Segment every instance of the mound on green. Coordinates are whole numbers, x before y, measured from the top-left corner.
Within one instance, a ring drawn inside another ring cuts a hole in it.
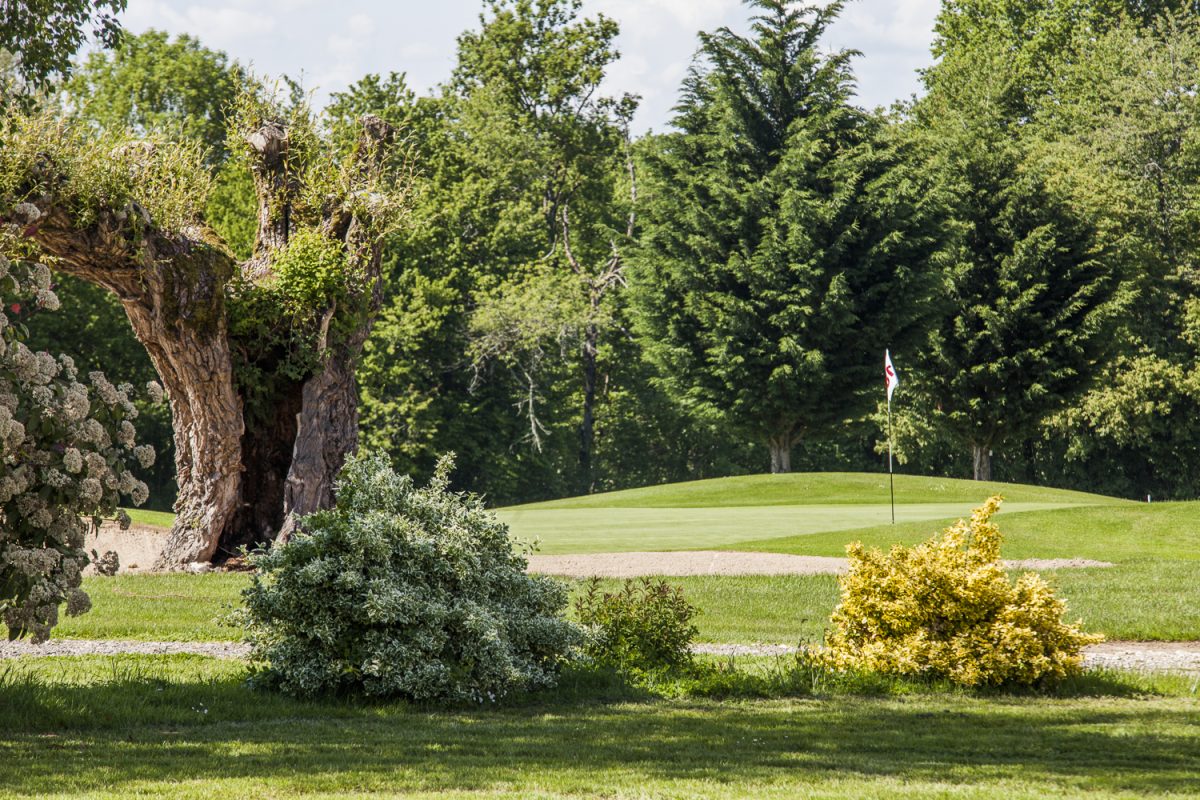
[[[704,549],[738,549],[740,542],[769,540],[864,528],[891,523],[887,475],[855,473],[795,473],[782,475],[754,475],[674,484],[497,509],[496,513],[517,538],[537,542],[539,551],[548,554]],[[1136,508],[1138,504],[1097,495],[1032,486],[896,475],[896,521],[918,527],[923,535],[940,526],[931,523],[966,516],[990,491],[1005,495],[1005,514],[1089,506]],[[836,555],[840,556],[846,539],[839,540]]]

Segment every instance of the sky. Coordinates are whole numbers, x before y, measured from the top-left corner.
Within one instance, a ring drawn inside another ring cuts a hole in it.
[[[447,78],[454,65],[455,39],[464,29],[478,29],[481,0],[136,0],[130,0],[121,21],[126,29],[137,34],[151,28],[194,35],[207,47],[222,50],[263,77],[299,77],[321,107],[330,93],[344,89],[367,73],[405,72],[412,88],[423,94]],[[666,129],[681,81],[697,47],[697,32],[727,26],[740,33],[748,30],[747,11],[738,0],[583,0],[584,15],[603,13],[620,23],[620,60],[611,67],[604,87],[608,94],[635,93],[643,97],[634,128],[641,131]],[[940,5],[939,0],[852,0],[827,35],[827,49],[854,48],[864,53],[854,64],[858,82],[858,102],[866,107],[885,106],[920,92],[918,70],[928,64],[933,22]]]

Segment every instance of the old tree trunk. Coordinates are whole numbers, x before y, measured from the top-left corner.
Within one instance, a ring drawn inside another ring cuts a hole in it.
[[[24,192],[26,203],[0,211],[0,216],[19,225],[59,269],[115,291],[168,393],[173,419],[179,495],[176,520],[158,566],[172,569],[226,558],[240,545],[267,542],[290,535],[298,517],[330,505],[334,477],[357,442],[355,365],[379,304],[381,237],[370,202],[392,136],[389,127],[378,118],[364,117],[354,154],[328,168],[346,177],[344,196],[326,197],[314,218],[310,206],[304,225],[337,245],[352,287],[306,315],[314,320],[312,366],[303,373],[271,376],[269,394],[249,403],[249,392],[263,393],[262,385],[247,385],[237,365],[253,361],[259,369],[283,366],[288,356],[276,342],[265,341],[257,328],[231,325],[235,295],[274,285],[277,259],[302,224],[296,207],[305,188],[298,158],[291,157],[288,124],[270,121],[244,134],[258,195],[258,228],[253,258],[239,264],[224,245],[199,222],[171,231],[155,226],[154,210],[129,202],[121,208],[94,207],[81,219],[76,199],[57,196],[54,163],[43,164]]]

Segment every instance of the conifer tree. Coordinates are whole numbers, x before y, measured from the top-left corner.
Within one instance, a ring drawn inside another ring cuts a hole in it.
[[[701,36],[700,59],[686,77],[672,132],[647,144],[641,246],[632,277],[646,349],[682,403],[718,411],[743,435],[770,447],[772,471],[789,471],[791,448],[806,435],[824,433],[868,409],[880,387],[883,348],[902,348],[922,337],[940,272],[942,200],[919,166],[920,157],[902,128],[889,129],[882,117],[853,106],[852,50],[822,54],[818,42],[843,7],[840,1],[821,8],[795,8],[780,0],[754,0],[748,4],[757,11],[749,38],[724,29]]]
[[[916,120],[942,155],[942,174],[956,199],[954,217],[962,235],[960,256],[948,275],[947,310],[924,355],[920,378],[911,387],[923,397],[935,425],[972,453],[974,479],[992,480],[992,451],[1003,443],[1028,438],[1039,423],[1080,396],[1093,381],[1095,368],[1110,348],[1112,326],[1124,299],[1120,261],[1102,220],[1084,206],[1073,202],[1035,155],[1035,136],[1028,131],[1026,113],[1010,103],[1014,75],[1008,48],[1000,40],[981,36],[966,47],[944,51],[943,61],[926,76],[931,90],[915,111]]]

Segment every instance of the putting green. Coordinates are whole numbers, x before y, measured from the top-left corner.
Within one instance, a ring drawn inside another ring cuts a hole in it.
[[[553,554],[705,549],[728,547],[740,542],[807,535],[886,524],[891,518],[888,504],[844,505],[822,505],[659,508],[558,508],[518,507],[496,510],[497,516],[508,525],[514,537],[526,541],[538,540],[538,553]],[[901,503],[896,506],[897,524],[966,516],[977,503]],[[1067,503],[1005,503],[1002,514],[1063,508]]]

